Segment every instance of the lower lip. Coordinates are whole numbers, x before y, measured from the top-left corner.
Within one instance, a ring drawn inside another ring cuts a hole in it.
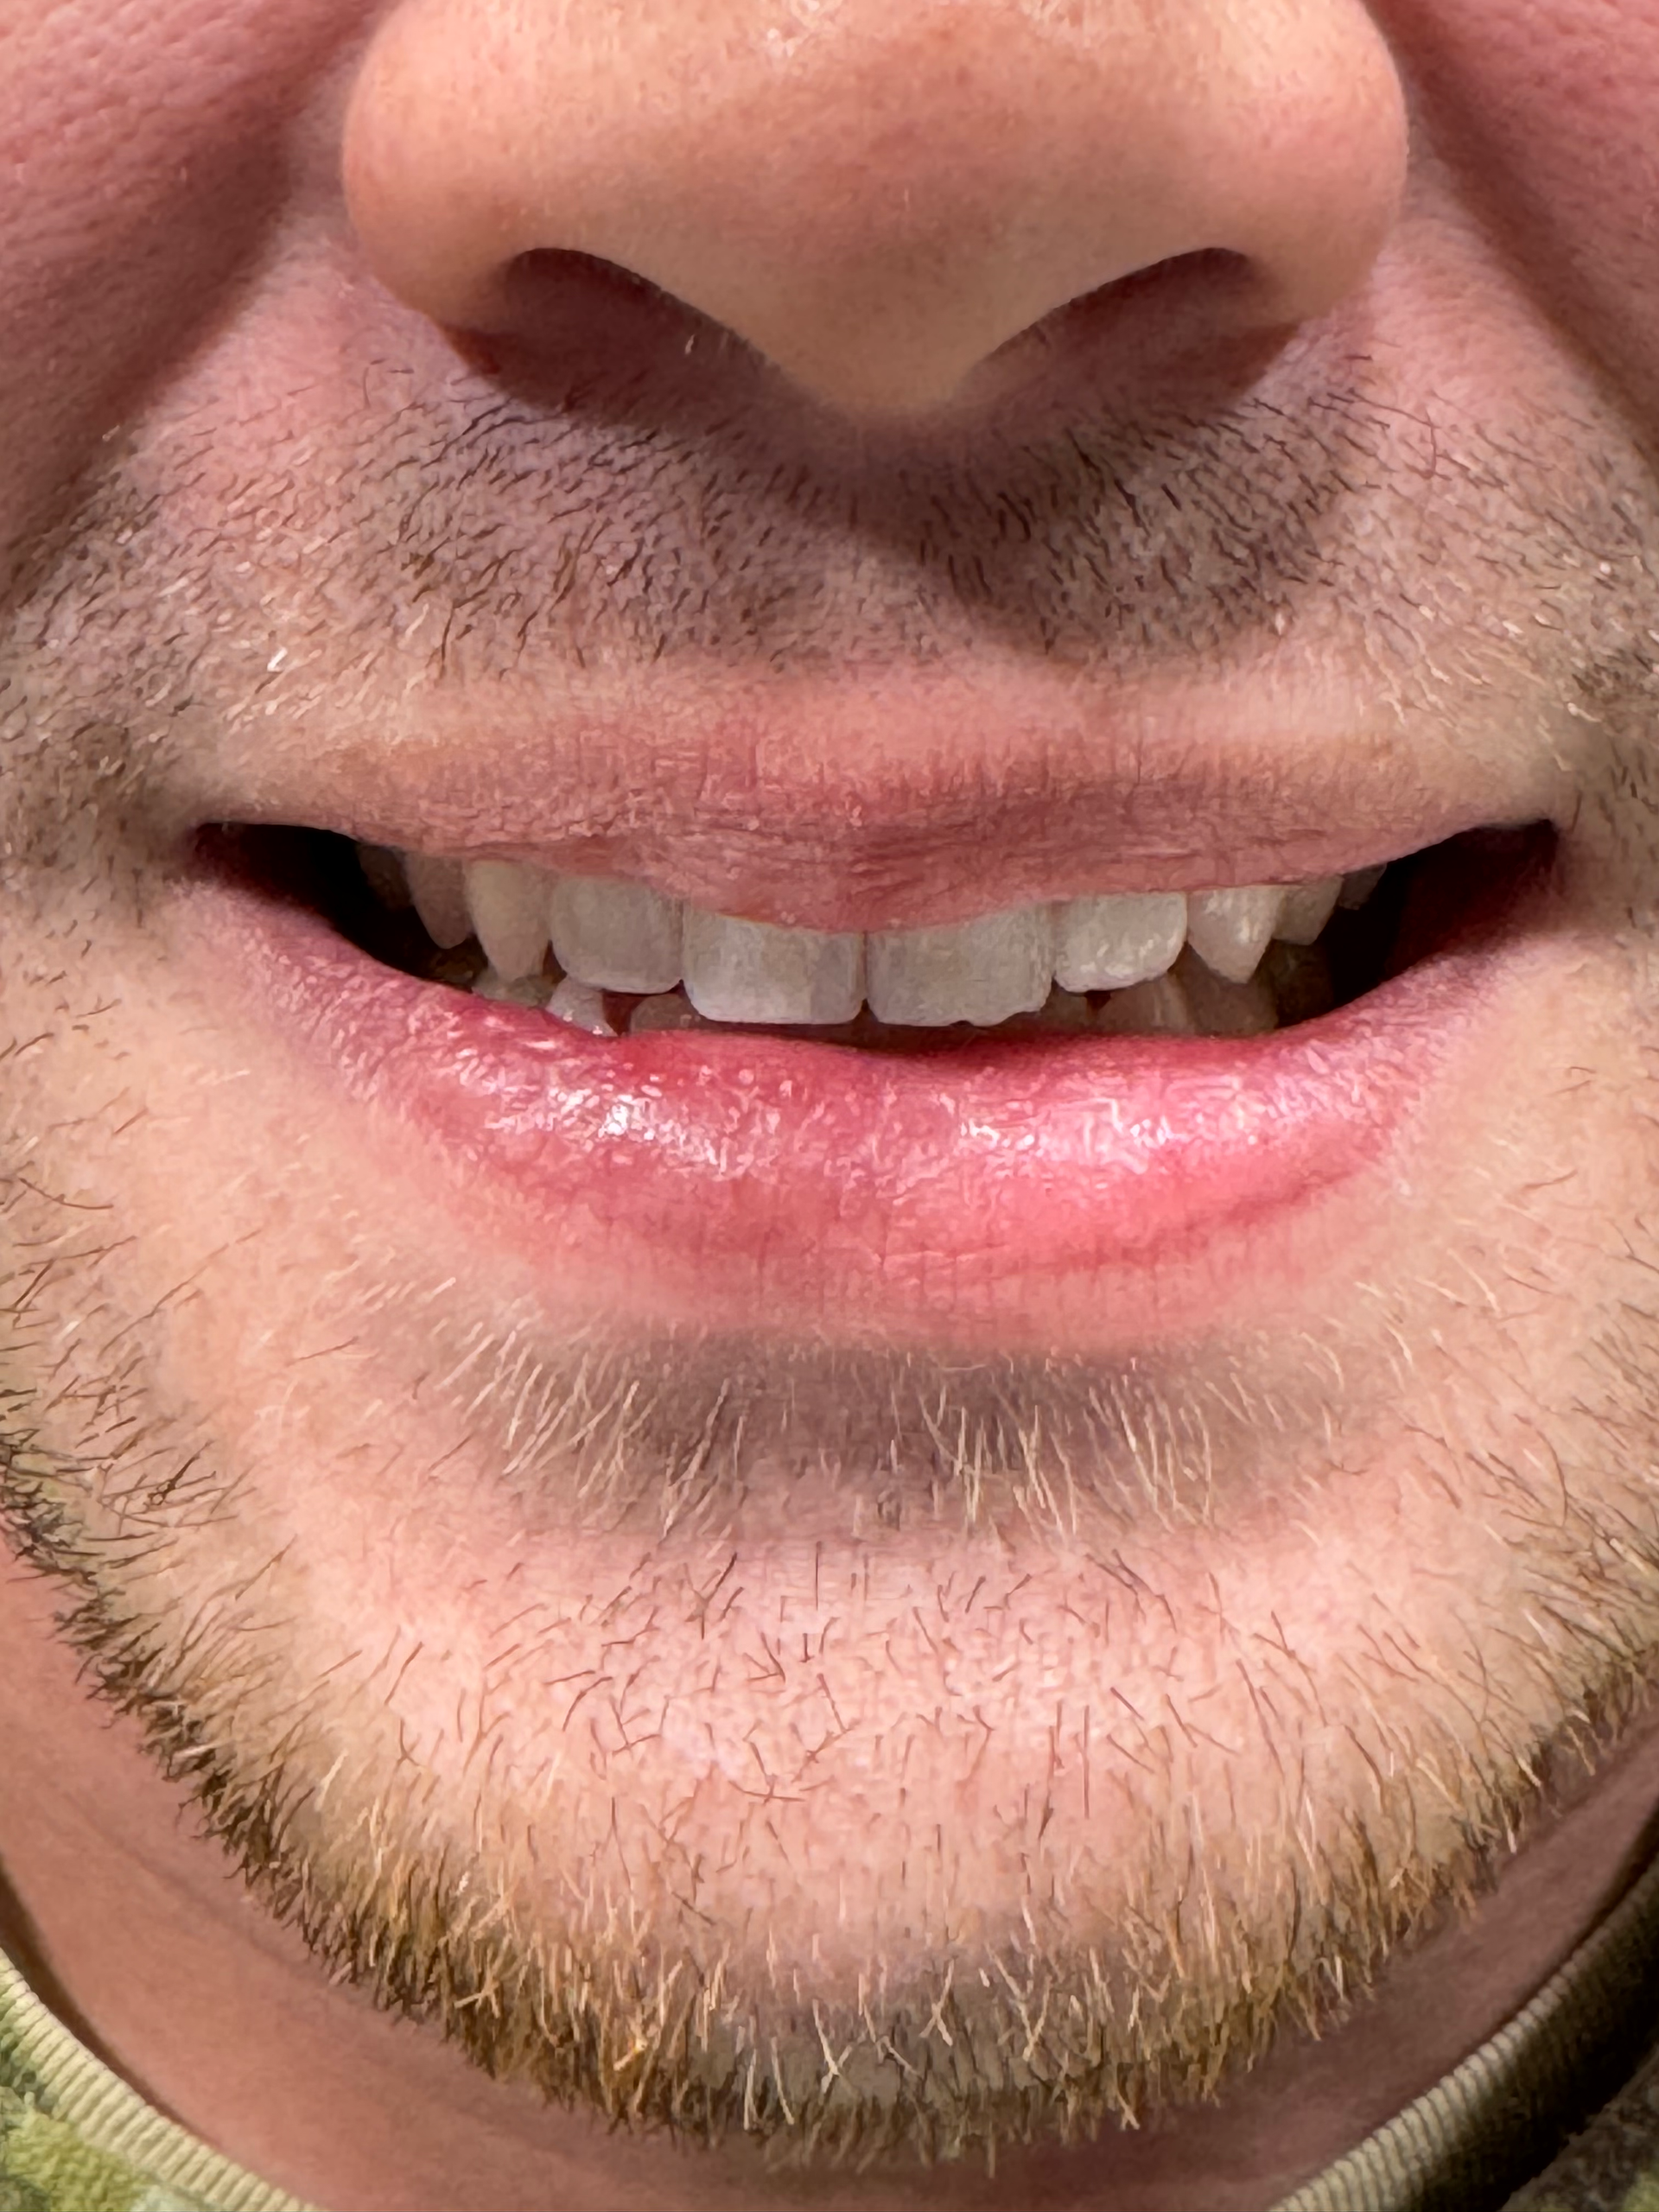
[[[743,1327],[812,1321],[899,1340],[1027,1309],[1040,1282],[1200,1272],[1214,1294],[1219,1247],[1261,1259],[1294,1226],[1390,1161],[1465,1052],[1504,953],[1490,944],[1427,960],[1334,1015],[1250,1040],[1071,1036],[892,1057],[764,1035],[691,1031],[599,1039],[543,1015],[413,979],[372,961],[314,915],[218,879],[192,887],[180,915],[200,956],[225,971],[228,1003],[253,1000],[329,1087],[356,1105],[382,1162],[388,1115],[452,1187],[449,1212],[543,1272],[575,1258],[622,1284],[638,1314]]]

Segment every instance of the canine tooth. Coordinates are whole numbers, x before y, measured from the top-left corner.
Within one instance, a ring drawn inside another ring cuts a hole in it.
[[[1338,875],[1293,886],[1285,892],[1274,935],[1280,941],[1297,946],[1311,946],[1323,931],[1337,904],[1344,880]]]
[[[697,1011],[709,1020],[733,1022],[836,1024],[856,1016],[863,1000],[862,938],[857,934],[831,934],[766,924],[711,913],[689,906],[683,914],[683,957],[684,993]]]
[[[1096,1017],[1096,1029],[1108,1034],[1192,1034],[1196,1027],[1181,981],[1171,971],[1111,995]]]
[[[1199,1034],[1230,1038],[1246,1037],[1270,1033],[1279,1026],[1277,1003],[1265,979],[1258,973],[1242,982],[1226,981],[1212,971],[1203,959],[1185,955],[1176,978],[1184,992],[1195,1031]]]
[[[508,982],[533,975],[541,967],[548,940],[546,880],[539,872],[522,865],[491,861],[467,863],[465,871],[466,896],[477,937],[493,967]]]
[[[356,846],[356,855],[362,874],[377,899],[388,910],[395,912],[407,909],[412,901],[401,856],[395,849],[359,842]]]
[[[1357,910],[1365,904],[1376,888],[1387,869],[1386,863],[1352,872],[1344,877],[1338,902],[1344,910]]]
[[[681,903],[664,899],[645,884],[620,878],[572,875],[556,879],[549,904],[549,921],[555,955],[565,972],[597,988],[653,995],[671,992],[683,976]]]
[[[473,933],[472,919],[468,912],[461,863],[412,852],[404,855],[404,864],[410,895],[419,918],[433,942],[442,949],[451,949],[465,942]]]
[[[1194,894],[1188,900],[1187,942],[1215,974],[1231,982],[1248,982],[1274,933],[1284,893],[1279,887],[1255,886],[1217,890]]]
[[[1054,978],[1063,988],[1077,992],[1123,988],[1166,971],[1178,957],[1185,939],[1188,903],[1183,894],[1178,893],[1105,896],[1072,899],[1055,908]]]
[[[601,992],[568,976],[556,983],[547,1001],[547,1011],[561,1020],[593,1034],[614,1038],[618,1033],[606,1014]]]
[[[964,1021],[990,1027],[1018,1014],[1038,1011],[1048,996],[1052,972],[1052,925],[1049,908],[1033,906],[982,918],[957,925],[872,934],[867,939],[867,1001],[877,1019],[895,1025],[934,1027]]]

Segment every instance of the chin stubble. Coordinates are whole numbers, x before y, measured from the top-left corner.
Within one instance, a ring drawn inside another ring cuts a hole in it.
[[[570,1888],[562,1914],[537,1904],[506,1808],[478,1789],[447,1808],[406,1773],[338,1781],[338,1747],[372,1719],[280,1634],[253,1567],[220,1577],[219,1535],[257,1507],[210,1431],[168,1419],[142,1327],[61,1336],[51,1325],[95,1288],[102,1236],[41,1197],[31,1131],[13,1125],[4,1236],[11,1261],[0,1504],[19,1554],[59,1585],[64,1627],[99,1696],[139,1719],[156,1758],[273,1911],[383,2006],[435,2024],[484,2069],[626,2122],[710,2139],[741,2131],[791,2156],[949,2155],[1091,2133],[1210,2093],[1285,2030],[1330,2022],[1394,1955],[1489,1882],[1566,1763],[1592,1763],[1644,1694],[1659,1637],[1652,1495],[1659,1334],[1639,1293],[1595,1335],[1558,1284],[1564,1332],[1586,1334],[1581,1396],[1554,1415],[1549,1451],[1572,1501],[1500,1464],[1463,1461],[1471,1495],[1504,1501],[1548,1635],[1527,1660],[1558,1718],[1542,1732],[1494,1724],[1460,1750],[1419,1734],[1409,1685],[1395,1721],[1395,1764],[1370,1803],[1312,1840],[1290,1819],[1262,1831],[1235,1887],[1155,1770],[1145,1844],[1110,1923],[1081,1928],[1033,1897],[1010,1900],[1001,1929],[816,1985],[810,1959],[744,1959],[654,1879]],[[1008,463],[999,482],[896,485],[859,537],[845,496],[643,437],[603,437],[483,404],[380,426],[311,515],[291,512],[308,467],[283,451],[195,540],[170,528],[167,473],[189,467],[188,423],[149,447],[136,435],[25,575],[0,664],[10,907],[97,908],[141,852],[160,765],[184,755],[192,714],[261,714],[274,697],[342,715],[370,681],[468,668],[556,675],[572,638],[605,652],[699,653],[796,670],[861,645],[925,663],[971,640],[1069,660],[1184,663],[1295,625],[1318,594],[1375,638],[1387,687],[1431,691],[1459,621],[1580,704],[1602,747],[1592,787],[1639,904],[1653,880],[1654,518],[1647,474],[1585,448],[1543,464],[1463,435],[1445,444],[1427,498],[1378,499],[1379,527],[1347,533],[1353,484],[1398,468],[1389,417],[1356,391],[1328,392],[1298,418],[1250,406],[1210,423],[1103,431]],[[498,1408],[521,1409],[499,1466],[527,1520],[595,1526],[630,1541],[726,1544],[740,1580],[747,1522],[785,1493],[844,1515],[841,1540],[880,1545],[1113,1546],[1135,1607],[1180,1618],[1184,1599],[1123,1554],[1126,1535],[1211,1527],[1224,1471],[1355,1413],[1339,1369],[1278,1391],[1249,1361],[1198,1389],[1129,1362],[1107,1374],[995,1359],[957,1365],[808,1348],[782,1366],[709,1344],[546,1355],[506,1332],[478,1347]],[[1514,579],[1513,605],[1462,605],[1411,512],[1421,504],[1448,543],[1482,546],[1481,570]],[[275,652],[302,635],[340,636],[352,665],[271,674]],[[609,468],[605,510],[539,531],[598,453]],[[1297,1732],[1262,1713],[1252,1757],[1297,1764]],[[1425,1791],[1451,1810],[1444,1848],[1416,1847]],[[772,567],[753,565],[754,515],[771,517]],[[731,513],[729,535],[683,518]]]
[[[1659,1643],[1659,1551],[1650,1509],[1659,1325],[1628,1313],[1592,1348],[1576,1421],[1547,1438],[1559,1489],[1463,1452],[1471,1510],[1503,1509],[1526,1548],[1530,1604],[1551,1634],[1528,1659],[1560,1720],[1528,1734],[1501,1714],[1460,1745],[1420,1711],[1408,1666],[1401,1669],[1376,1792],[1312,1830],[1285,1811],[1233,1855],[1183,1802],[1158,1729],[1137,1738],[1146,1769],[1146,1832],[1109,1922],[1070,1920],[1039,1883],[989,1930],[863,1960],[854,1977],[786,1946],[764,1959],[684,1909],[671,1851],[630,1885],[568,1867],[548,1896],[512,1836],[537,1821],[480,1785],[445,1805],[420,1774],[353,1772],[340,1750],[372,1732],[362,1682],[337,1697],[260,1568],[226,1570],[214,1541],[245,1502],[200,1446],[155,1416],[162,1395],[136,1350],[104,1364],[84,1456],[66,1457],[39,1440],[62,1415],[20,1387],[7,1401],[0,1510],[19,1555],[60,1588],[62,1627],[98,1694],[140,1722],[153,1755],[276,1917],[296,1929],[322,1966],[396,2013],[435,2025],[485,2072],[627,2125],[711,2142],[740,2133],[785,2158],[949,2158],[1039,2140],[1073,2142],[1216,2093],[1285,2033],[1330,2028],[1396,1955],[1482,1894],[1560,1783],[1598,1761],[1645,1695]],[[1123,1541],[1105,1565],[1136,1618],[1166,1616],[1172,1637],[1192,1631],[1191,1594],[1154,1579],[1166,1499],[1140,1497],[1152,1544]],[[1270,1669],[1262,1671],[1256,1743],[1233,1747],[1246,1766],[1298,1764],[1298,1723]],[[29,1282],[12,1287],[6,1370],[38,1369],[43,1311]],[[716,1603],[753,1566],[738,1513],[720,1537],[728,1566],[703,1595]],[[1018,1524],[1004,1547],[1065,1544],[1007,1491],[998,1507]],[[668,1573],[642,1552],[632,1597],[642,1618],[663,1611]],[[927,1552],[941,1585],[959,1570],[968,1535],[953,1516]],[[1168,1433],[1197,1435],[1211,1398],[1198,1393]],[[557,1804],[544,1804],[538,1860],[559,1853]],[[1214,1479],[1213,1439],[1204,1464],[1182,1469],[1196,1497]],[[1629,1471],[1574,1463],[1589,1446]],[[874,1543],[906,1541],[896,1521],[871,1529]],[[512,1402],[510,1360],[489,1381]],[[1112,1491],[1126,1537],[1137,1516]],[[1173,1716],[1201,1734],[1211,1713]],[[1429,1806],[1440,1842],[1421,1844]]]

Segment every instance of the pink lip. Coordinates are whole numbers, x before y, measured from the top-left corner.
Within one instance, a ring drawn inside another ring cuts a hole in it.
[[[185,925],[213,963],[231,961],[238,996],[249,990],[326,1083],[378,1122],[390,1114],[451,1187],[450,1210],[535,1266],[575,1250],[614,1270],[632,1300],[734,1327],[813,1321],[898,1338],[968,1330],[1060,1276],[1140,1277],[1150,1299],[1163,1277],[1236,1236],[1255,1254],[1389,1153],[1483,1002],[1502,950],[1468,950],[1427,961],[1335,1016],[1249,1041],[1071,1037],[897,1058],[788,1039],[690,1032],[598,1039],[539,1014],[418,982],[373,963],[311,915],[217,881],[191,893]]]

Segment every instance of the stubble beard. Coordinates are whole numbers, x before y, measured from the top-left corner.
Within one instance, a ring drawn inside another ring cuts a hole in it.
[[[115,464],[16,600],[3,677],[13,701],[7,910],[42,951],[13,985],[8,1240],[14,1260],[3,1507],[19,1554],[61,1586],[66,1633],[275,1913],[384,2005],[435,2024],[487,2071],[621,2120],[712,2138],[739,2129],[792,2153],[952,2155],[1012,2140],[1073,2137],[1209,2094],[1288,2028],[1323,2025],[1493,1877],[1573,1765],[1592,1763],[1644,1695],[1659,1639],[1652,1503],[1655,1249],[1639,1216],[1600,1222],[1584,1275],[1531,1269],[1529,1318],[1420,1361],[1398,1288],[1315,1341],[1205,1347],[1189,1361],[1044,1363],[684,1343],[554,1342],[507,1319],[480,1320],[449,1415],[474,1456],[454,1496],[403,1437],[448,1519],[529,1529],[524,1559],[468,1589],[482,1670],[445,1676],[416,1620],[373,1637],[318,1599],[267,1464],[245,1464],[181,1382],[180,1336],[145,1316],[119,1254],[142,1221],[78,1217],[34,1038],[99,1020],[60,954],[87,918],[141,916],[146,797],[188,692],[253,705],[267,639],[213,643],[237,545],[272,554],[288,537],[251,498],[209,542],[171,535],[149,475],[167,464],[167,438]],[[1601,715],[1596,788],[1623,844],[1632,998],[1648,1020],[1649,726],[1659,596],[1635,581],[1658,537],[1643,474],[1526,464],[1472,440],[1449,509],[1465,539],[1503,512],[1526,591],[1578,605],[1580,535],[1623,531],[1630,564],[1549,673]],[[1502,1618],[1479,1624],[1414,1615],[1386,1560],[1336,1668],[1318,1668],[1223,1563],[1345,1525],[1362,1485],[1384,1483],[1485,1530],[1506,1571]],[[1366,610],[1388,561],[1417,557],[1400,521],[1344,572],[1325,478],[1287,507],[1262,421],[1224,428],[1225,480],[1307,522],[1305,561],[1284,554],[1254,600],[1217,590],[1211,522],[1139,615],[1141,639],[1208,649],[1317,588]],[[751,1776],[712,1761],[672,1821],[661,1792],[632,1818],[626,1777],[679,1755],[726,1695],[728,1667],[758,1663],[772,1715],[828,1676],[821,1725],[763,1727]],[[847,1793],[857,1756],[875,1760],[871,1859],[905,1868],[892,1901],[830,1897],[782,1872],[817,1807]],[[951,1880],[946,1846],[901,1821],[890,1777],[950,1773],[1002,1886]],[[1071,1617],[1079,1643],[1051,1731],[1028,1700],[977,1719],[950,1670],[983,1684]],[[380,1251],[339,1318],[417,1316],[434,1365],[459,1351],[433,1287]],[[840,1611],[861,1650],[929,1691],[886,1707],[884,1730],[846,1720],[823,1623]],[[1552,1402],[1519,1418],[1501,1387],[1541,1314],[1573,1350]],[[518,607],[457,595],[474,665],[526,650]],[[973,1798],[975,1729],[1031,1774],[1022,1801]],[[1389,450],[1381,423],[1351,394],[1335,412],[1342,452]],[[1429,639],[1390,613],[1391,683],[1419,685]],[[172,636],[145,619],[162,575],[185,581]],[[728,594],[724,629],[682,642],[701,652],[755,628]],[[442,1743],[410,1738],[442,1692],[458,1713]],[[1073,602],[1046,627],[1024,609],[1022,634],[1077,642]],[[607,1791],[625,1807],[607,1842],[593,1808]],[[1472,1257],[1503,1274],[1511,1255],[1492,1237]],[[1185,457],[1217,479],[1213,432]],[[390,658],[393,620],[357,635]],[[645,591],[621,630],[662,619]],[[1389,1423],[1399,1398],[1414,1408],[1408,1442]],[[355,1408],[342,1444],[374,1433]]]

